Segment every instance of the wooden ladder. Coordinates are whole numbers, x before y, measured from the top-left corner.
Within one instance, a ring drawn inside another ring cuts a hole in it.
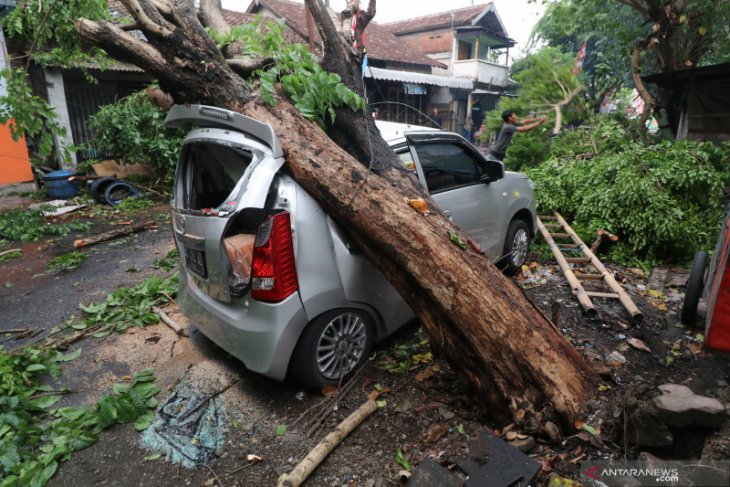
[[[537,220],[538,228],[549,246],[571,287],[573,292],[587,315],[594,315],[598,312],[590,298],[608,298],[619,299],[633,319],[640,320],[644,317],[629,296],[592,251],[580,238],[559,213],[555,212],[554,215],[540,215]],[[583,286],[583,281],[603,281],[608,287],[610,292],[587,291]],[[587,267],[586,272],[575,273],[569,264],[581,264]],[[584,255],[580,257],[566,257],[563,253],[564,251],[574,253],[580,252]],[[572,243],[556,243],[554,239],[570,239]]]

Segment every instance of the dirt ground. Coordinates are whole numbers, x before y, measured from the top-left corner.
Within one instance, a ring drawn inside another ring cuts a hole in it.
[[[617,300],[597,299],[599,316],[586,318],[558,269],[546,261],[515,278],[526,294],[561,330],[602,375],[603,383],[586,412],[585,422],[597,432],[596,438],[574,428],[562,427],[559,440],[523,424],[494,424],[447,364],[431,355],[424,335],[415,322],[379,347],[378,355],[367,365],[347,394],[331,396],[305,391],[293,383],[273,381],[249,372],[190,325],[188,337],[181,337],[161,323],[103,339],[86,338],[78,344],[84,349],[78,360],[65,364],[60,382],[79,392],[66,396],[63,405],[94,402],[118,380],[144,368],[154,367],[162,392],[157,396],[161,404],[184,386],[202,391],[214,404],[221,439],[206,461],[188,469],[172,462],[141,442],[141,435],[125,424],[107,429],[95,445],[73,454],[50,481],[49,486],[275,485],[280,475],[288,472],[333,428],[368,399],[369,392],[382,387],[384,404],[337,447],[305,483],[312,486],[399,486],[406,463],[417,469],[429,459],[447,468],[454,485],[462,485],[466,475],[458,465],[474,454],[474,442],[484,428],[525,448],[528,455],[542,465],[532,485],[546,485],[556,476],[580,479],[579,461],[626,455],[633,459],[644,450],[664,459],[730,458],[730,427],[727,422],[719,431],[691,427],[672,431],[675,441],[669,447],[639,447],[626,440],[626,419],[664,383],[685,384],[697,393],[717,398],[730,406],[730,362],[728,355],[703,348],[699,329],[689,329],[678,323],[686,269],[661,269],[648,276],[637,270],[610,267],[645,316],[641,323],[633,323]],[[27,327],[47,331],[78,313],[78,303],[98,302],[119,286],[130,286],[155,272],[151,264],[174,246],[165,207],[161,206],[133,216],[134,221],[157,220],[160,229],[140,233],[120,243],[109,242],[85,249],[91,256],[74,271],[44,274],[44,261],[68,251],[75,236],[23,245],[23,257],[0,263],[1,284],[13,285],[0,288],[0,329]],[[116,222],[101,220],[90,233],[101,232]],[[187,324],[172,304],[167,308],[175,322]],[[649,352],[629,345],[630,338],[640,339]],[[336,409],[321,419],[322,413],[336,399]],[[388,372],[401,362],[406,372]],[[83,212],[68,218],[89,218]],[[10,340],[4,346],[11,348],[19,344]],[[533,405],[540,412],[546,405]]]

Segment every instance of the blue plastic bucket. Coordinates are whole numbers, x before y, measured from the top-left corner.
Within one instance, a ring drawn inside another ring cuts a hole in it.
[[[43,178],[47,193],[49,197],[59,199],[68,199],[77,196],[78,182],[68,180],[69,177],[76,175],[75,171],[63,170],[59,170],[45,174]]]

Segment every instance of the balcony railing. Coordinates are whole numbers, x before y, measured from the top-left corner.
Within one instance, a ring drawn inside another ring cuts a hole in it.
[[[478,59],[472,59],[468,60],[462,60],[454,61],[452,67],[452,75],[455,77],[468,78],[478,82],[486,83],[498,86],[505,86],[508,81],[508,67]]]

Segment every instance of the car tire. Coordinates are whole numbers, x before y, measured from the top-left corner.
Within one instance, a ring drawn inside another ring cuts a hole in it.
[[[504,263],[503,272],[508,275],[513,275],[520,271],[522,266],[526,262],[529,253],[530,239],[530,230],[528,224],[523,220],[519,219],[515,219],[510,222],[507,230],[503,255]]]
[[[708,256],[706,252],[697,252],[694,256],[692,267],[685,289],[685,296],[681,314],[681,320],[685,325],[692,326],[696,325],[698,304],[704,289],[704,282],[706,265]]]
[[[93,181],[90,187],[90,191],[94,200],[100,203],[105,203],[105,193],[106,189],[110,184],[114,182],[119,181],[116,177],[102,177]]]
[[[134,197],[140,197],[140,194],[136,187],[124,181],[119,180],[108,185],[104,193],[104,201],[112,206],[117,206],[122,201],[127,198]]]
[[[324,313],[312,321],[304,331],[295,348],[290,364],[290,375],[301,385],[314,390],[320,390],[327,384],[338,384],[365,363],[374,346],[375,338],[375,329],[371,316],[362,310],[348,309],[338,309]]]

